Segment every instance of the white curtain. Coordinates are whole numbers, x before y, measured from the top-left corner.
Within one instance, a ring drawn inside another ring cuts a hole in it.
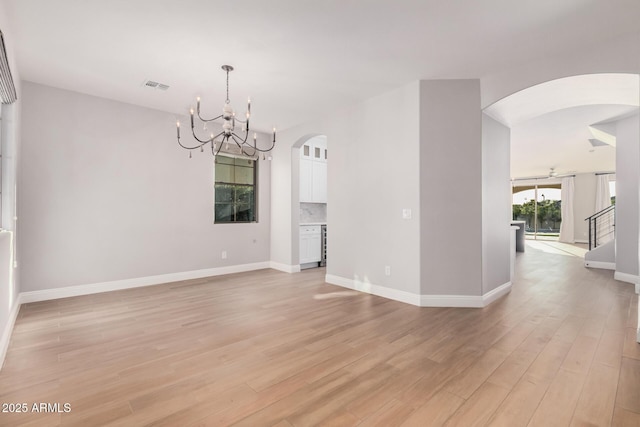
[[[566,177],[562,178],[561,189],[561,209],[562,223],[561,221],[559,240],[560,242],[571,243],[575,243],[574,232],[574,177]]]
[[[609,185],[609,175],[608,174],[604,175],[596,175],[596,192],[595,211],[592,213],[597,213],[611,205],[611,199]]]

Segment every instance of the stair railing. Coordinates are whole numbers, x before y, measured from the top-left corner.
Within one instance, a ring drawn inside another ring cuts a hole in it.
[[[584,220],[588,222],[589,232],[589,250],[591,250],[613,238],[615,234],[615,205],[612,205],[592,215]]]

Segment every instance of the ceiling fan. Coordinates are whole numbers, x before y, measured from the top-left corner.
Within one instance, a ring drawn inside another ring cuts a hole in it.
[[[572,174],[576,172],[574,171],[570,171],[567,173],[563,174],[559,174],[555,169],[555,167],[551,167],[549,172],[548,174],[548,178],[555,178],[572,177],[576,175]]]

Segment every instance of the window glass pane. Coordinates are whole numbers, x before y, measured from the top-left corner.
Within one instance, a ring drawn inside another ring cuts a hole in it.
[[[304,145],[303,147],[304,151],[304,156],[309,156],[310,154],[310,147],[308,145]]]
[[[234,186],[226,184],[215,184],[215,202],[218,203],[218,202],[231,203],[234,201]]]
[[[233,172],[234,166],[220,163],[215,165],[215,181],[218,182],[233,183],[234,181],[233,176]]]
[[[321,158],[320,152],[320,148],[319,147],[315,147],[315,152],[314,157],[319,159],[320,158]]]
[[[236,186],[236,202],[240,204],[252,204],[254,200],[254,187],[250,186],[248,187],[240,186]]]
[[[254,169],[249,167],[245,167],[235,166],[235,178],[234,182],[240,184],[254,184]]]
[[[248,204],[238,204],[237,207],[236,221],[243,222],[250,222],[255,220],[254,210],[252,206]]]
[[[214,197],[214,221],[220,223],[229,222],[256,222],[255,179],[256,161],[251,159],[216,155]]]
[[[215,203],[215,222],[234,222],[233,208],[233,204]]]

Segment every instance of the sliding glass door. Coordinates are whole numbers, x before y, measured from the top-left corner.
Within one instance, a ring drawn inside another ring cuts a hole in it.
[[[558,240],[561,220],[561,184],[553,184],[513,185],[512,219],[515,221],[525,221],[525,236],[529,238],[535,239]]]

